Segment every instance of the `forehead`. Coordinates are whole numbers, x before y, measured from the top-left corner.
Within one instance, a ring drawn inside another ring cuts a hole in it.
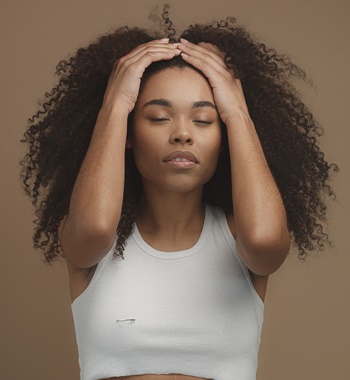
[[[175,104],[193,103],[200,100],[204,100],[214,102],[212,90],[208,81],[205,76],[190,68],[186,67],[184,68],[169,68],[154,74],[145,83],[139,95],[138,102],[143,104],[153,99],[162,98],[171,100]]]

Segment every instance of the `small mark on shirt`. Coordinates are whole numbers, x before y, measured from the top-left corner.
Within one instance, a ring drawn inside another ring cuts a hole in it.
[[[126,322],[124,323],[134,324],[136,320],[137,319],[133,319],[132,318],[128,319],[118,319],[117,318],[116,323]]]

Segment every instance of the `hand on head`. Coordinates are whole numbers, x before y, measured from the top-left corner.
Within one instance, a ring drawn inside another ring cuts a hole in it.
[[[140,88],[140,81],[147,67],[155,62],[163,60],[169,60],[181,54],[183,60],[201,71],[207,78],[212,88],[216,105],[220,116],[223,122],[227,125],[229,120],[233,117],[237,111],[249,114],[245,100],[240,80],[235,77],[234,72],[227,67],[224,61],[225,54],[213,44],[204,42],[198,44],[194,44],[182,38],[180,43],[170,43],[168,38],[158,40],[154,40],[140,45],[125,56],[119,59],[115,64],[111,73],[104,99],[103,108],[112,111],[117,109],[119,114],[124,110],[127,115],[132,111],[136,103]]]
[[[182,38],[181,41],[177,46],[181,51],[181,55],[184,60],[198,69],[206,76],[212,88],[215,101],[221,120],[227,125],[230,119],[234,117],[237,112],[242,112],[248,116],[249,114],[240,80],[236,78],[233,71],[227,67],[224,61],[225,54],[213,44],[202,42],[197,45],[190,42]]]
[[[116,62],[111,73],[105,94],[103,103],[103,107],[111,110],[115,109],[120,113],[124,111],[128,114],[132,111],[135,105],[139,91],[141,79],[145,70],[151,63],[162,60],[168,60],[182,53],[175,45],[170,43],[168,38],[158,40],[154,40],[144,44],[140,45]]]

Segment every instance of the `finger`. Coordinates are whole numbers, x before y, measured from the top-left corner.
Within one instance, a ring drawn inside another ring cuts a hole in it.
[[[225,53],[222,51],[216,46],[210,43],[205,42],[201,42],[197,45],[209,50],[213,52],[217,55],[224,61],[225,57]]]
[[[158,61],[165,60],[169,60],[173,58],[177,55],[180,55],[181,51],[175,51],[171,52],[165,51],[160,51],[156,50],[158,51],[149,51],[139,56],[134,56],[135,60],[132,65],[140,65],[144,66],[144,68],[148,67],[151,63]]]
[[[211,67],[217,71],[219,72],[226,71],[228,70],[226,66],[223,62],[221,62],[209,55],[205,53],[200,52],[196,52],[191,49],[184,49],[180,48],[182,51],[181,56],[190,63],[195,62],[200,63],[201,66],[206,67]],[[196,67],[200,69],[201,68],[196,65]]]
[[[153,57],[150,62],[161,60],[167,60],[172,58],[181,53],[180,50],[173,47],[169,47],[164,44],[162,45],[150,45],[140,50],[140,49],[131,56],[125,56],[116,62],[114,73],[116,74],[123,70],[123,72],[126,70],[132,65],[139,61],[143,56],[147,56],[151,55]]]
[[[146,61],[149,61],[148,58],[151,58],[150,62],[156,61],[164,59],[170,59],[177,55],[180,55],[181,51],[181,50],[174,48],[165,47],[159,46],[149,46],[144,49],[140,51],[136,54],[130,58],[125,61],[125,66],[128,67],[138,62],[143,58],[146,58]]]
[[[201,57],[206,60],[207,59],[212,59],[221,66],[226,68],[226,65],[224,61],[224,53],[222,52],[212,44],[208,43],[201,42],[200,44],[194,44],[184,39],[180,39],[181,42],[178,47],[180,49],[186,54],[200,58]]]
[[[176,48],[171,44],[168,43],[169,38],[163,38],[165,39],[151,41],[138,46],[134,49],[124,56],[120,58],[114,63],[114,67],[120,66],[120,65],[139,54],[141,52],[147,49],[152,48],[163,48],[171,52]]]
[[[127,62],[117,70],[116,75],[125,75],[128,71],[134,78],[134,76],[140,79],[142,78],[144,72],[148,66],[154,62],[165,60],[169,60],[180,54],[180,52],[175,52],[169,53],[168,51],[158,50],[150,50],[146,52],[141,52],[133,57]]]
[[[150,46],[154,47],[161,46],[166,46],[170,48],[172,47],[172,44],[169,44],[169,38],[163,38],[165,39],[153,40],[143,44],[139,45],[125,56],[125,58],[130,58],[132,57],[139,52]]]
[[[223,78],[227,80],[234,78],[233,74],[228,70],[226,66],[223,66],[210,57],[207,58],[202,56],[198,57],[199,56],[189,55],[181,52],[182,59],[199,70],[207,77],[209,81],[212,85],[215,84],[211,81],[215,78]]]
[[[202,42],[197,45],[189,42],[190,41],[183,40],[186,44],[179,44],[179,48],[184,52],[180,55],[187,54],[187,56],[192,57],[196,57],[203,60],[202,65],[206,66],[211,63],[213,64],[217,71],[221,71],[219,67],[226,72],[232,77],[236,79],[235,73],[232,69],[227,67],[224,61],[225,53],[223,52],[213,44],[209,43]],[[188,59],[187,62],[191,63]],[[199,67],[196,68],[200,69]]]
[[[116,80],[116,78],[124,76],[129,70],[129,69],[133,67],[135,75],[139,78],[141,78],[145,70],[152,62],[164,60],[169,60],[180,54],[181,52],[180,50],[164,48],[158,46],[154,47],[155,46],[139,51],[134,55],[130,57],[125,56],[116,62],[112,71],[109,78],[108,83],[112,83]]]

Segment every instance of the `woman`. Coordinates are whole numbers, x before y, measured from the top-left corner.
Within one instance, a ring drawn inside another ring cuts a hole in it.
[[[37,228],[34,237],[35,246],[43,249],[47,263],[63,255],[67,263],[82,379],[177,380],[194,379],[255,379],[259,343],[263,317],[263,302],[269,275],[280,267],[288,253],[291,241],[298,247],[301,259],[317,245],[322,249],[328,238],[318,221],[325,220],[326,208],[322,195],[335,195],[327,182],[330,171],[338,168],[326,162],[315,140],[320,130],[311,113],[299,99],[288,79],[293,76],[305,79],[303,71],[284,57],[252,39],[244,29],[236,26],[230,20],[218,24],[188,27],[178,42],[138,29],[123,28],[100,39],[58,66],[60,82],[47,96],[43,109],[34,116],[24,138],[29,144],[29,151],[22,163],[25,188],[37,207]]]

